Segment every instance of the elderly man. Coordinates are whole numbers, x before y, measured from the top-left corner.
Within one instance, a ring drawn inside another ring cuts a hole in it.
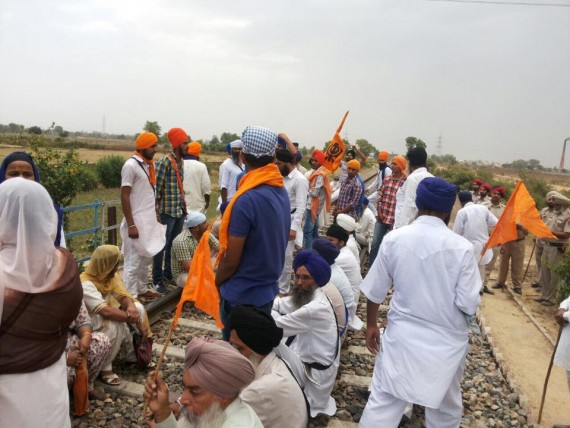
[[[220,165],[219,172],[220,204],[230,201],[236,192],[237,188],[237,178],[244,170],[241,160],[240,155],[244,143],[240,140],[236,140],[230,143],[231,152],[230,153],[230,157]]]
[[[199,212],[190,211],[187,216],[185,222],[185,228],[174,240],[172,247],[172,251],[171,258],[173,277],[179,287],[184,288],[186,282],[193,257],[201,237],[208,228],[208,222],[205,215]],[[216,256],[219,249],[219,244],[217,239],[210,233],[209,240],[209,245],[212,252],[212,257]]]
[[[331,197],[331,188],[328,177],[328,170],[322,166],[325,161],[325,154],[319,150],[314,150],[311,155],[309,162],[312,169],[308,178],[309,186],[308,195],[304,220],[303,234],[304,238],[303,248],[307,249],[311,248],[313,239],[318,238],[318,229],[319,225],[318,220],[319,215],[324,207],[326,212],[330,211]]]
[[[475,257],[478,262],[479,269],[482,282],[485,278],[485,267],[491,261],[493,254],[492,250],[488,249],[482,257],[481,254],[483,248],[489,238],[489,229],[494,228],[498,220],[489,210],[486,206],[480,205],[475,205],[472,201],[472,194],[468,191],[461,191],[458,195],[458,199],[462,207],[458,212],[456,216],[453,228],[454,232],[465,238],[473,244]],[[493,293],[483,288],[480,292],[481,295],[485,291],[493,295]]]
[[[289,232],[289,238],[285,256],[283,271],[279,279],[279,290],[280,294],[286,294],[289,292],[292,270],[293,251],[295,246],[302,247],[303,242],[302,223],[305,212],[309,184],[307,179],[303,175],[295,166],[295,154],[288,150],[278,150],[276,154],[276,163],[284,180],[284,185],[288,195],[291,208],[291,228]]]
[[[418,211],[416,204],[416,190],[420,182],[427,177],[433,177],[433,175],[427,171],[426,165],[427,159],[427,151],[422,147],[415,147],[407,151],[406,156],[408,160],[410,171],[409,175],[396,194],[396,203],[393,227],[395,229],[410,224],[416,219]]]
[[[283,335],[283,330],[277,326],[272,316],[252,306],[237,306],[230,314],[232,329],[230,336],[230,344],[234,347],[252,363],[255,370],[255,380],[242,391],[240,396],[243,401],[252,407],[260,419],[264,427],[280,427],[303,428],[307,426],[308,420],[307,404],[302,389],[284,361],[277,356],[273,349],[279,345]]]
[[[372,391],[360,422],[360,427],[397,427],[408,401],[425,406],[427,427],[458,428],[463,410],[460,384],[468,348],[468,330],[465,315],[474,315],[480,301],[481,281],[471,243],[448,229],[447,225],[456,197],[456,186],[434,177],[422,180],[417,187],[418,218],[409,226],[394,231],[385,237],[377,258],[362,285],[362,291],[367,295],[367,346],[370,351],[378,354],[372,380]],[[391,300],[387,326],[380,345],[380,335],[377,319],[378,308],[392,287],[395,291]]]
[[[163,249],[154,256],[153,263],[153,284],[158,292],[163,293],[167,291],[163,281],[172,281],[171,260],[171,249],[174,238],[181,232],[187,211],[182,180],[184,176],[183,160],[182,156],[187,153],[189,138],[186,132],[180,128],[171,128],[167,134],[172,150],[156,163],[156,197],[160,215],[160,222],[166,226],[166,244]]]
[[[183,186],[185,190],[185,198],[188,210],[205,213],[209,206],[211,189],[211,183],[206,164],[200,162],[200,154],[203,146],[198,142],[191,142],[188,146],[188,151],[184,158],[184,173]]]
[[[356,219],[357,214],[356,212],[363,190],[361,185],[357,177],[357,175],[360,170],[360,162],[354,159],[347,162],[347,178],[341,182],[339,196],[333,211],[333,216],[336,216],[340,214],[346,214]]]
[[[291,227],[291,208],[287,192],[284,187],[283,177],[274,163],[278,134],[266,128],[255,126],[248,126],[242,134],[243,148],[240,156],[248,172],[241,181],[240,189],[233,197],[223,215],[220,230],[220,254],[216,277],[216,284],[220,289],[221,319],[224,324],[223,335],[225,340],[229,340],[231,325],[229,317],[232,308],[241,304],[247,304],[259,307],[270,313],[273,301],[279,291],[278,281],[283,269],[286,249]]]
[[[208,337],[193,338],[186,348],[183,377],[184,391],[179,400],[182,407],[180,417],[176,420],[169,405],[169,392],[168,387],[159,374],[154,382],[152,372],[146,382],[144,395],[153,414],[158,428],[194,427],[225,428],[241,427],[246,428],[262,428],[263,426],[252,408],[241,400],[239,396],[240,391],[254,380],[255,373],[251,362],[228,343]]]
[[[308,381],[304,389],[310,406],[310,411],[312,418],[321,413],[331,416],[336,413],[336,405],[331,395],[339,365],[340,352],[338,328],[332,304],[320,288],[328,284],[331,274],[330,266],[321,256],[311,251],[303,250],[296,255],[293,264],[295,272],[295,281],[290,296],[277,298],[274,303],[272,313],[276,321],[277,326],[283,328],[284,336],[288,338],[286,343],[304,364]]]
[[[159,293],[147,287],[149,268],[152,262],[152,257],[162,250],[166,242],[165,233],[167,228],[158,222],[155,197],[156,176],[153,158],[157,149],[158,138],[155,134],[148,132],[142,132],[135,141],[136,153],[127,160],[121,169],[121,204],[124,215],[120,229],[124,259],[123,281],[127,289],[134,297],[151,298],[161,297]]]
[[[570,226],[569,222],[570,218],[570,199],[557,192],[552,196],[554,211],[546,224],[557,238],[556,239],[550,238],[544,240],[545,247],[543,253],[543,264],[541,270],[540,284],[541,286],[541,295],[535,300],[545,306],[554,306],[557,302],[557,295],[561,280],[560,276],[552,269],[561,261],[570,238]]]

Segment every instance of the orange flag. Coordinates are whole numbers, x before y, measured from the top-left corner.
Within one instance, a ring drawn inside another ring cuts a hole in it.
[[[208,228],[201,238],[193,256],[189,271],[188,277],[174,316],[172,329],[174,329],[180,316],[184,303],[188,301],[194,301],[197,308],[215,318],[216,324],[219,328],[223,327],[219,314],[219,294],[215,282],[215,277],[212,265],[209,238],[211,230]]]
[[[347,111],[344,116],[337,130],[332,139],[325,152],[325,161],[322,165],[332,173],[338,168],[344,156],[346,150],[345,145],[340,135],[342,129],[345,121],[350,111]]]
[[[535,202],[522,181],[519,181],[516,186],[502,214],[489,239],[483,249],[482,254],[489,248],[517,239],[516,223],[525,227],[531,233],[537,237],[546,238],[556,238],[542,220],[536,206]]]

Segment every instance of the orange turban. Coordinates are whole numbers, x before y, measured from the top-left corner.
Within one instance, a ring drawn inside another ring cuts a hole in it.
[[[199,157],[202,149],[202,145],[198,142],[192,142],[188,145],[188,149],[187,154],[192,156]]]
[[[312,153],[312,157],[314,157],[321,166],[325,161],[325,154],[323,151],[319,150],[314,150]]]
[[[361,165],[359,161],[354,159],[347,162],[347,167],[350,168],[354,169],[357,171],[359,171],[361,167]]]
[[[398,155],[393,157],[392,162],[394,164],[400,168],[402,172],[405,172],[406,166],[407,166],[407,162],[405,158],[402,156]]]
[[[387,160],[389,156],[389,153],[386,151],[380,151],[378,154],[378,160],[384,161],[388,161]]]
[[[179,128],[173,128],[168,131],[168,138],[171,144],[172,148],[176,148],[180,146],[184,142],[188,141],[189,138],[187,134],[183,129]]]
[[[139,134],[135,141],[135,145],[137,149],[146,149],[154,145],[158,142],[158,138],[154,133],[148,132],[147,133],[146,131]]]

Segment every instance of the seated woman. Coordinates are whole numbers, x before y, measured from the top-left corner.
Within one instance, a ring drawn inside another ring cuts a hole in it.
[[[79,312],[82,298],[82,292],[77,263],[69,250],[54,247],[57,219],[49,193],[37,182],[15,177],[0,184],[0,427],[44,427],[63,428],[71,426],[69,414],[69,397],[66,379],[66,364],[65,351],[67,338],[66,331]]]
[[[111,341],[111,349],[104,362],[100,375],[102,381],[110,385],[120,385],[120,378],[112,371],[112,362],[116,358],[134,362],[134,351],[129,324],[136,328],[144,338],[151,335],[148,319],[143,305],[131,296],[124,286],[121,276],[117,274],[120,258],[120,251],[118,247],[113,245],[101,245],[92,254],[90,262],[85,271],[80,276],[83,288],[83,299],[92,320],[93,330],[105,333]]]
[[[84,302],[82,302],[78,316],[72,323],[68,331],[68,335],[66,351],[67,357],[67,365],[68,385],[73,385],[75,378],[75,368],[82,363],[83,358],[87,358],[88,380],[88,384],[89,398],[102,400],[106,397],[103,392],[99,391],[94,388],[94,381],[98,376],[109,353],[111,348],[111,343],[108,337],[104,333],[98,332],[93,332],[91,320]]]

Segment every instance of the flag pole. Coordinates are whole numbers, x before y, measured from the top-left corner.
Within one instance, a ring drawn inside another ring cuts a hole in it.
[[[525,279],[526,279],[530,264],[535,251],[536,245],[536,240],[535,238],[534,243],[531,253],[529,257],[529,260],[526,267],[525,272],[522,279],[521,284],[524,283]],[[540,274],[540,272],[537,273]]]
[[[544,385],[539,412],[538,419],[538,424],[540,424],[542,416],[543,408],[544,406],[546,393],[549,379],[553,365],[555,355],[559,343],[563,328],[561,325],[560,327],[557,339],[551,358],[547,372]]]

